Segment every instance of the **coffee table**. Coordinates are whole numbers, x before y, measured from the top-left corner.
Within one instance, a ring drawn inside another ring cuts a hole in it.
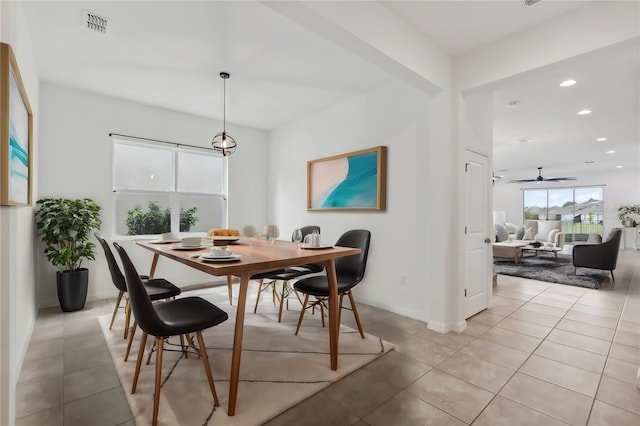
[[[521,249],[529,245],[531,241],[506,241],[502,242],[498,242],[492,244],[494,258],[504,258],[513,259],[515,264],[518,264],[521,256]]]
[[[532,251],[535,253],[534,256],[537,256],[539,252],[542,252],[553,253],[555,259],[557,259],[557,253],[561,251],[562,249],[558,247],[546,247],[542,246],[538,247],[530,246],[525,246],[521,248],[522,256],[520,257],[523,257],[525,251]]]

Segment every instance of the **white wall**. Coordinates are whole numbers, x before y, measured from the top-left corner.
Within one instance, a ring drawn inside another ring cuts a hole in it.
[[[15,387],[37,315],[35,270],[33,260],[35,248],[34,243],[33,207],[0,207],[0,424],[5,425],[13,424],[15,415]],[[0,2],[0,40],[12,46],[34,117],[33,158],[33,172],[37,174],[38,159],[37,155],[38,143],[39,93],[37,68],[33,57],[31,44],[21,6],[14,2]],[[33,190],[34,198],[38,189],[37,185],[34,181]]]
[[[269,178],[270,222],[278,224],[285,238],[295,228],[307,225],[320,225],[323,242],[332,243],[344,232],[350,229],[363,228],[373,232],[366,277],[354,291],[358,300],[426,321],[430,316],[428,309],[428,289],[437,286],[433,281],[433,275],[443,275],[444,266],[441,262],[417,258],[416,248],[434,242],[419,240],[417,231],[419,222],[427,223],[430,230],[441,226],[432,222],[430,217],[418,217],[417,200],[424,197],[431,200],[431,211],[447,210],[441,199],[431,197],[434,187],[442,183],[417,180],[418,168],[424,167],[425,160],[416,156],[419,146],[431,146],[425,124],[428,118],[429,97],[404,83],[398,82],[380,88],[274,131],[270,138],[269,163]],[[310,212],[306,210],[306,161],[349,152],[385,144],[388,148],[387,189],[387,210],[379,212]],[[401,276],[406,276],[406,285],[401,285]]]
[[[41,132],[39,177],[40,197],[93,198],[102,208],[102,234],[109,239],[113,237],[112,146],[109,132],[208,147],[212,136],[221,130],[222,123],[210,119],[143,105],[101,95],[71,89],[43,82],[41,89]],[[238,141],[239,147],[229,159],[229,226],[241,229],[246,225],[260,226],[266,223],[266,164],[267,136],[265,132],[227,123],[227,129]],[[88,299],[111,297],[117,293],[111,281],[102,250],[98,247],[96,260],[83,263],[90,271]],[[207,282],[219,279],[167,260],[159,262],[156,276],[164,277],[179,285]],[[39,250],[38,255],[38,278],[41,306],[57,305],[55,270]],[[148,272],[152,254],[127,241],[125,245],[141,272]]]

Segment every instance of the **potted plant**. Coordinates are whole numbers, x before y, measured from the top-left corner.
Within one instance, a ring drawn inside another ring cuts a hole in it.
[[[639,225],[640,221],[640,205],[633,205],[629,206],[620,206],[618,209],[618,217],[622,225],[625,227],[633,228]]]
[[[88,269],[81,267],[83,260],[95,260],[95,244],[90,241],[91,231],[100,229],[101,224],[100,215],[100,207],[91,199],[80,199],[47,198],[36,201],[36,219],[37,229],[40,234],[45,245],[45,253],[49,261],[57,268],[57,280],[58,300],[63,311],[68,312],[83,309],[86,298],[88,285]]]

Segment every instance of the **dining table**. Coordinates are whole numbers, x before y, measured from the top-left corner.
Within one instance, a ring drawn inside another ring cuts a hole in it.
[[[205,245],[193,248],[186,248],[177,243],[167,244],[160,241],[136,240],[136,244],[152,252],[153,258],[149,274],[153,279],[160,256],[165,257],[214,276],[240,276],[240,285],[237,304],[234,333],[227,413],[230,417],[235,415],[239,381],[246,300],[251,276],[257,273],[313,263],[324,263],[329,289],[329,341],[330,369],[335,371],[338,367],[338,353],[340,320],[335,259],[360,253],[360,249],[356,248],[322,245],[318,247],[307,247],[303,244],[278,240],[273,242],[258,238],[247,238],[241,237],[229,247],[235,255],[232,261],[213,261],[201,259],[199,255],[208,253],[212,247]]]

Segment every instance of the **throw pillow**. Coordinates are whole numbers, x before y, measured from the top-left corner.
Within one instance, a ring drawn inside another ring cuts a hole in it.
[[[524,234],[522,239],[525,240],[533,240],[532,229],[532,227],[528,227],[530,228],[527,228]]]
[[[554,229],[549,232],[547,240],[548,243],[551,243],[555,245],[556,235],[560,233],[560,230]]]
[[[508,234],[506,228],[503,224],[500,224],[496,223],[495,225],[494,223],[494,227],[496,238],[496,242],[500,242],[505,241],[508,239]]]
[[[506,222],[508,223],[505,223],[505,227],[508,234],[515,234],[516,232],[516,227],[514,224],[510,223]]]
[[[526,229],[524,225],[521,225],[517,230],[516,235],[516,239],[519,240],[523,240],[526,232]]]

